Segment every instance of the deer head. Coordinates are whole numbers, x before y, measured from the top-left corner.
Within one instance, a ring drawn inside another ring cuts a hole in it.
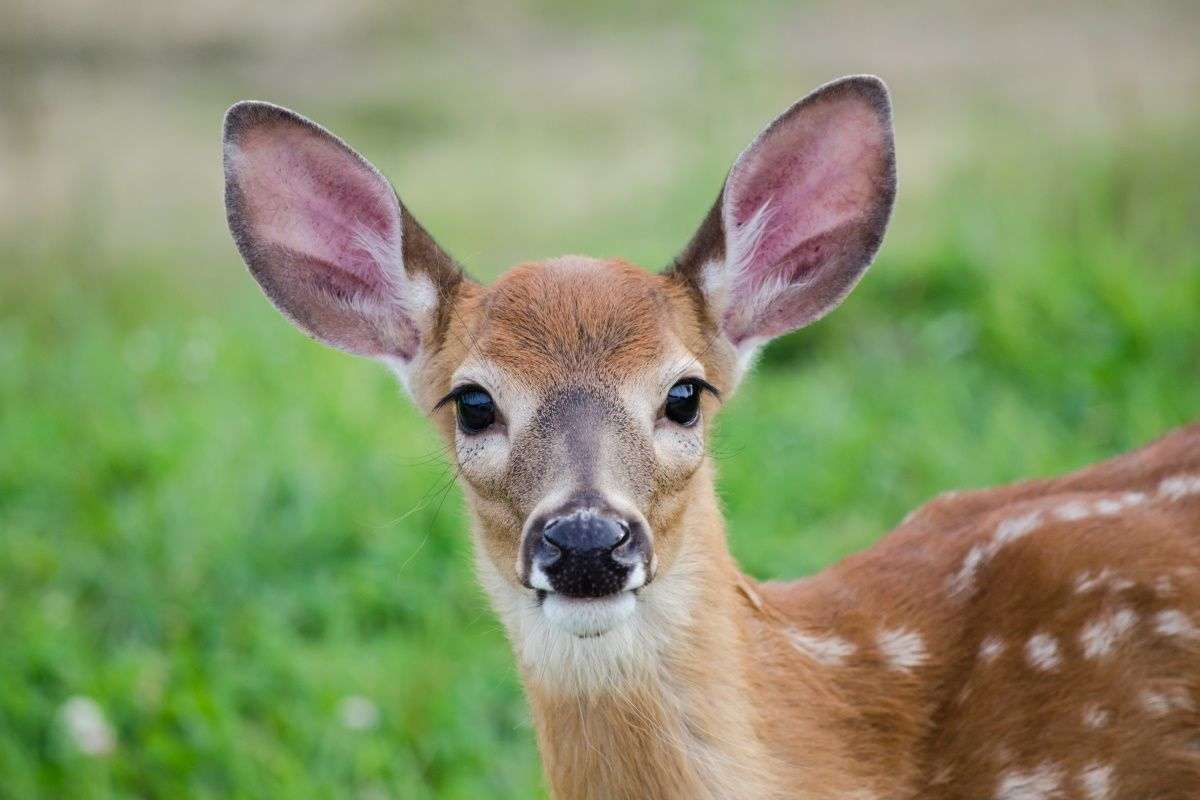
[[[759,135],[735,162],[711,211],[673,265],[657,275],[618,261],[569,256],[515,266],[489,286],[471,280],[408,213],[385,178],[337,137],[294,113],[266,103],[239,102],[226,115],[224,145],[228,220],[240,252],[266,295],[296,326],[329,345],[386,362],[451,446],[472,515],[479,573],[506,624],[523,665],[549,681],[553,675],[609,680],[642,664],[693,616],[702,583],[728,562],[706,454],[706,436],[719,405],[734,390],[764,341],[815,321],[836,306],[860,279],[880,244],[895,196],[894,159],[888,95],[880,80],[854,76],[826,85],[788,109]]]

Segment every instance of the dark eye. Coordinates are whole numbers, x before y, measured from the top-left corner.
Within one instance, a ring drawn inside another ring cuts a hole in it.
[[[496,419],[496,408],[493,400],[487,392],[476,386],[468,386],[459,391],[455,397],[458,423],[463,432],[469,434],[480,433],[492,425]]]
[[[674,385],[668,392],[664,408],[664,415],[673,422],[686,427],[694,425],[698,417],[700,396],[702,389],[701,385],[693,380],[682,380]]]

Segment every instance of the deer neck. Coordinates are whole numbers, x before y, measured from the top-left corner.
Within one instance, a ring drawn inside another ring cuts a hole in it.
[[[539,640],[518,626],[509,626],[531,704],[545,769],[556,798],[686,797],[766,797],[771,769],[759,726],[752,680],[753,656],[746,642],[755,625],[746,581],[730,556],[710,475],[702,477],[667,536],[680,536],[681,548],[673,563],[642,592],[636,625],[591,639]]]
[[[706,466],[665,536],[679,536],[680,552],[641,593],[635,622],[598,637],[580,639],[549,628],[528,593],[515,593],[482,550],[486,518],[475,510],[477,569],[507,630],[529,698],[544,768],[554,797],[569,800],[580,798],[734,798],[749,800],[834,797],[856,771],[829,723],[843,703],[825,673],[799,668],[795,660],[777,655],[788,623],[764,605],[753,582],[741,573],[727,547],[724,525],[709,470]]]

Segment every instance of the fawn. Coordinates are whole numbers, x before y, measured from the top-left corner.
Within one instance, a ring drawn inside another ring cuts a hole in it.
[[[269,299],[300,328],[321,342],[387,363],[452,447],[471,514],[478,575],[506,628],[529,697],[550,792],[559,798],[988,798],[1020,800],[1200,797],[1200,425],[1191,425],[1137,451],[1063,477],[934,498],[868,551],[795,583],[757,583],[741,573],[728,550],[705,437],[721,401],[735,390],[764,341],[815,321],[836,306],[860,279],[883,239],[896,188],[890,97],[878,78],[850,77],[823,86],[774,120],[736,160],[711,211],[673,264],[656,275],[621,261],[570,256],[518,265],[487,287],[470,279],[406,210],[385,178],[339,139],[291,111],[261,102],[239,102],[224,119],[227,220],[241,254]]]

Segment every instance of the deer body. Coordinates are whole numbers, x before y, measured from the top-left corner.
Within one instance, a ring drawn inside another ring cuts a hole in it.
[[[838,304],[860,278],[882,240],[895,186],[889,104],[881,82],[853,77],[828,85],[786,111],[738,158],[710,214],[670,268],[656,275],[616,260],[567,257],[516,266],[488,287],[471,280],[414,220],[379,173],[338,139],[305,119],[266,103],[239,103],[226,116],[225,156],[229,221],[242,255],[271,300],[302,329],[331,345],[388,363],[451,445],[471,514],[477,572],[508,633],[532,708],[550,791],[559,798],[979,798],[1022,800],[1196,797],[1200,785],[1200,427],[1187,428],[1139,451],[1062,478],[939,498],[922,508],[876,546],[811,578],[788,584],[756,583],[741,573],[728,550],[705,441],[709,420],[745,374],[762,342],[814,321]]]
[[[876,546],[801,582],[757,584],[741,574],[725,549],[722,522],[707,482],[690,524],[710,526],[719,554],[677,647],[641,680],[612,692],[562,687],[536,669],[524,671],[547,773],[561,797],[1052,798],[1195,798],[1200,783],[1200,511],[1200,425],[1193,425],[1132,453],[1061,478],[940,497],[924,506]]]

